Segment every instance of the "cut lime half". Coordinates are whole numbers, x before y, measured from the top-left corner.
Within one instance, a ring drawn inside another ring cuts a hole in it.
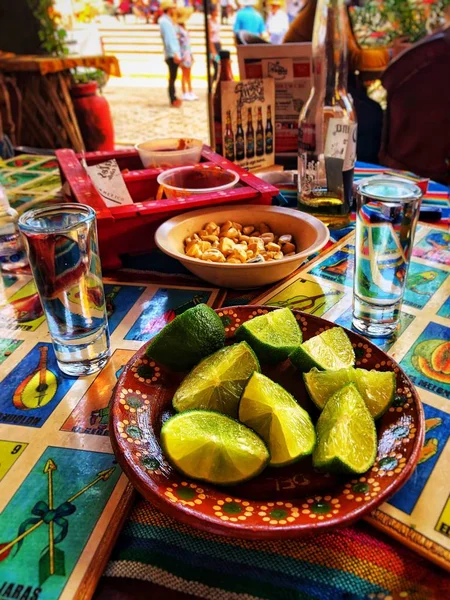
[[[290,360],[300,371],[306,372],[315,367],[321,370],[337,370],[349,367],[354,365],[355,359],[354,351],[351,343],[343,328],[335,327],[325,331],[322,333],[311,338],[305,342],[289,356]]]
[[[286,307],[255,317],[241,325],[236,332],[236,338],[248,342],[257,355],[261,362],[271,363],[274,364],[285,360],[302,342],[302,334],[295,317],[291,310]]]
[[[358,474],[365,473],[374,463],[377,452],[377,436],[374,421],[355,385],[351,383],[338,390],[326,403],[316,425],[317,443],[313,453],[313,466],[332,472],[348,472]]]
[[[240,483],[258,475],[269,462],[270,457],[267,447],[256,433],[237,421],[217,412],[201,410],[193,410],[178,414],[168,420],[161,429],[161,443],[164,453],[173,466],[188,477],[219,485],[230,485]]]
[[[193,409],[215,410],[233,417],[237,417],[238,404],[243,391],[248,380],[254,371],[259,371],[260,367],[256,355],[245,341],[240,343],[225,347],[205,359],[187,375],[173,397],[173,407],[178,412]]]
[[[308,414],[284,388],[262,374],[255,372],[250,379],[243,393],[239,406],[239,419],[258,433],[267,444],[271,455],[270,466],[283,466],[294,462],[307,455],[312,453],[316,439],[314,427]]]
[[[367,370],[351,367],[334,371],[320,371],[315,368],[303,375],[304,381],[309,395],[319,409],[323,409],[326,403],[331,396],[346,384],[353,382],[364,400],[369,411],[374,419],[380,418],[394,401],[396,386],[396,377],[394,372],[388,371]]]

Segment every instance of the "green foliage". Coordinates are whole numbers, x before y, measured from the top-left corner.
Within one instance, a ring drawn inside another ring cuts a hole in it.
[[[66,43],[67,32],[64,28],[60,26],[61,16],[54,8],[54,0],[27,0],[35,18],[39,21],[40,28],[38,33],[42,48],[46,54],[53,56],[64,56],[68,54],[68,50]]]
[[[412,43],[421,39],[443,24],[445,9],[450,6],[450,0],[367,0],[362,7],[352,7],[351,12],[353,27],[359,43],[363,46],[391,46],[396,38],[403,38]]]
[[[89,83],[94,81],[97,82],[99,89],[103,88],[107,81],[107,75],[101,70],[93,68],[75,68],[71,69],[71,73],[73,80],[74,84],[80,84]]]

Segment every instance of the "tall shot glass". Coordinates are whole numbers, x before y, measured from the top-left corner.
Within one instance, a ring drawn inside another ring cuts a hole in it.
[[[398,327],[416,226],[419,215],[422,193],[419,187],[414,184],[391,178],[381,179],[377,178],[360,184],[357,196],[353,311],[353,326],[359,331],[368,336],[386,337],[392,335]]]
[[[95,211],[88,206],[80,204],[60,204],[26,212],[19,218],[19,227],[24,237],[32,271],[47,321],[59,368],[66,374],[72,376],[88,375],[102,368],[109,357],[109,335],[98,247]]]

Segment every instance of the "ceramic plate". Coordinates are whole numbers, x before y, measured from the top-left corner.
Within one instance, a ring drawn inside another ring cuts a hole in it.
[[[171,399],[184,374],[170,371],[145,357],[145,345],[127,364],[116,386],[111,404],[110,436],[117,459],[132,483],[143,496],[162,511],[183,522],[207,531],[232,536],[256,539],[297,537],[346,525],[368,513],[389,497],[405,483],[417,463],[424,436],[424,421],[420,400],[411,382],[401,369],[390,357],[364,338],[347,330],[355,350],[357,367],[396,372],[397,386],[394,404],[377,423],[378,437],[378,454],[374,465],[365,475],[339,477],[314,471],[309,458],[284,468],[269,468],[256,478],[238,486],[222,488],[187,479],[172,468],[162,453],[159,438],[162,423],[173,414]],[[262,368],[264,373],[285,387],[316,420],[319,413],[308,398],[301,375],[288,361],[273,367]],[[275,308],[261,306],[244,306],[216,310],[225,325],[228,340],[232,341],[235,330],[245,321]],[[335,326],[331,322],[294,310],[305,340]]]

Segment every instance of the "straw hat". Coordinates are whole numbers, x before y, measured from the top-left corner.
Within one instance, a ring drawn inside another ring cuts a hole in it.
[[[193,8],[191,7],[177,7],[176,16],[176,22],[179,24],[185,24],[191,16],[193,12]]]
[[[162,0],[160,4],[160,10],[164,12],[165,11],[171,8],[174,8],[175,10],[176,6],[174,0]]]
[[[283,4],[283,0],[268,0],[267,3],[268,6],[272,6],[273,5],[278,6],[282,6]]]

